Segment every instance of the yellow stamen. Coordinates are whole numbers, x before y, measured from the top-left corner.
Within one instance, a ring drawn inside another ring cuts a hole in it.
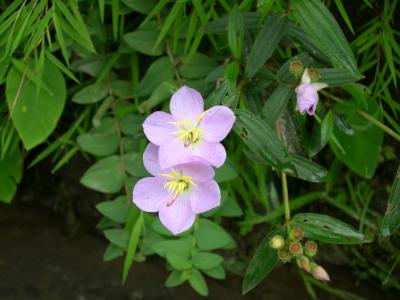
[[[170,180],[166,182],[164,186],[168,191],[174,198],[171,202],[170,206],[171,205],[175,202],[176,198],[183,194],[185,192],[189,191],[191,187],[196,187],[195,183],[194,182],[190,176],[186,176],[178,172],[173,168],[171,168],[171,173],[164,173],[159,175],[169,178]]]

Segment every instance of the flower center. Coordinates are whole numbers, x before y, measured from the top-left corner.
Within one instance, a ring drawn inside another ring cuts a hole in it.
[[[167,207],[171,206],[176,200],[179,196],[186,192],[189,192],[191,187],[195,187],[196,186],[194,182],[190,176],[186,176],[176,171],[175,169],[171,168],[172,173],[168,173],[160,174],[160,175],[169,179],[166,183],[165,182],[164,188],[168,189],[169,194],[173,195],[173,199],[167,203]]]
[[[190,121],[184,117],[182,122],[177,121],[171,122],[169,123],[172,124],[176,125],[181,128],[180,129],[180,130],[173,132],[172,133],[172,134],[177,136],[177,139],[183,140],[185,148],[186,147],[198,143],[201,138],[201,128],[198,127],[199,124],[204,115],[205,112],[204,112],[198,116],[194,124]]]

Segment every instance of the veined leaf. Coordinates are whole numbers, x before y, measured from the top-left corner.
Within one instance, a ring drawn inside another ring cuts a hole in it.
[[[388,202],[387,209],[384,217],[382,226],[381,231],[383,236],[388,236],[393,233],[399,228],[400,224],[400,167],[399,167],[393,183]]]

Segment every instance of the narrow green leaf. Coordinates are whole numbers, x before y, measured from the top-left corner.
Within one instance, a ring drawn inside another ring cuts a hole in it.
[[[359,244],[369,242],[364,235],[358,232],[349,225],[339,220],[327,215],[311,213],[305,213],[301,214],[298,214],[293,217],[293,224],[301,228],[304,232],[305,237],[311,239],[326,243],[335,244]]]
[[[337,7],[343,19],[348,27],[354,36],[355,33],[351,22],[351,21],[341,0],[334,0]]]
[[[326,169],[320,165],[302,156],[294,154],[291,154],[292,163],[296,172],[292,172],[291,170],[287,171],[289,175],[311,182],[324,182],[328,173]]]
[[[277,250],[270,247],[270,242],[271,238],[278,234],[282,233],[278,230],[273,230],[269,235],[264,238],[257,248],[252,258],[244,276],[242,287],[242,293],[245,294],[254,288],[273,270],[277,263],[278,259]]]
[[[228,28],[228,43],[232,52],[232,53],[237,60],[240,60],[243,46],[244,32],[244,23],[243,18],[241,14],[237,5],[235,5],[232,10],[229,17]]]
[[[246,67],[246,73],[249,78],[252,78],[263,66],[266,62],[271,56],[278,45],[284,34],[288,23],[288,19],[284,16],[279,14],[275,14],[267,17],[263,28],[258,34],[251,49]]]
[[[113,35],[115,40],[116,40],[118,36],[119,18],[119,0],[112,0],[111,2],[112,20]]]
[[[203,276],[197,269],[193,269],[190,275],[189,276],[189,282],[192,288],[201,295],[204,296],[208,296],[208,289],[207,284]]]
[[[180,1],[177,1],[173,6],[166,19],[157,38],[154,46],[155,48],[159,46],[159,45],[165,37],[170,29],[173,23],[177,17],[179,13],[181,13],[184,3]]]
[[[400,167],[399,167],[392,186],[389,198],[386,212],[383,221],[381,232],[383,236],[388,236],[395,232],[400,226]]]
[[[315,44],[331,61],[333,65],[345,69],[355,78],[359,78],[359,74],[354,56],[344,35],[336,21],[326,6],[319,0],[295,0],[291,2],[294,15],[296,19],[307,34]]]
[[[286,84],[282,84],[276,88],[266,101],[262,109],[261,115],[263,118],[271,128],[275,128],[275,123],[282,111],[284,110],[288,103],[290,98],[293,94],[293,88]]]
[[[142,228],[143,220],[143,215],[141,212],[140,214],[132,229],[129,239],[127,251],[124,262],[123,273],[122,282],[125,283],[134,259],[136,253],[139,240]]]

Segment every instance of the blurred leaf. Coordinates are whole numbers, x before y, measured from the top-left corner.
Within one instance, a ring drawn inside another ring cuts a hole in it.
[[[207,284],[203,276],[197,269],[193,269],[189,276],[189,282],[192,288],[201,295],[204,296],[208,296],[208,289]]]
[[[186,281],[187,279],[183,276],[182,272],[174,271],[172,271],[168,277],[165,283],[165,286],[168,287],[175,287],[180,285]]]
[[[228,43],[232,52],[232,53],[237,60],[240,60],[243,46],[244,32],[244,23],[243,18],[237,5],[235,5],[230,13],[228,25]]]
[[[122,0],[122,4],[123,3],[130,8],[135,11],[139,12],[143,14],[148,14],[155,5],[156,5],[157,1],[155,0]]]
[[[103,261],[110,261],[114,259],[123,255],[124,253],[123,249],[122,249],[114,244],[110,243],[107,247],[105,252],[103,256]]]
[[[350,135],[336,128],[334,130],[334,135],[342,146],[345,152],[343,153],[331,139],[330,145],[338,158],[357,174],[366,178],[372,178],[379,162],[381,147],[383,140],[383,131],[359,115],[355,112],[347,110],[345,117],[355,134]],[[355,84],[344,87],[353,97],[353,101],[347,101],[344,103],[354,103],[361,102],[368,106],[367,113],[379,120],[381,119],[381,109],[374,99],[364,93],[361,86]]]
[[[320,165],[302,156],[294,154],[291,154],[292,162],[295,170],[295,174],[291,170],[287,171],[288,174],[301,179],[312,182],[321,182],[325,181],[328,173],[326,169]]]
[[[332,135],[334,127],[334,124],[332,111],[327,111],[329,112],[325,115],[321,125],[321,144],[325,145],[330,139]]]
[[[72,101],[79,104],[88,104],[95,103],[103,99],[107,96],[108,92],[108,87],[106,82],[102,80],[102,82],[92,84],[85,87],[76,93],[72,96]]]
[[[203,250],[212,250],[222,248],[230,249],[235,247],[235,243],[231,236],[221,227],[217,224],[209,220],[200,217],[197,227],[195,229],[194,235],[199,248]]]
[[[156,48],[160,44],[167,34],[175,20],[181,12],[181,11],[183,7],[184,3],[180,1],[176,1],[178,2],[175,2],[170,11],[162,26],[159,34],[157,37],[154,48],[155,46]]]
[[[335,3],[340,13],[346,24],[354,36],[355,33],[349,17],[345,9],[341,0],[334,0]]]
[[[83,185],[94,190],[105,193],[115,193],[119,192],[122,187],[124,183],[124,175],[121,171],[121,164],[119,156],[114,155],[102,159],[97,162],[88,169],[81,178],[80,181]]]
[[[160,58],[153,62],[147,70],[143,78],[140,82],[138,90],[138,94],[140,97],[149,95],[161,84],[166,81],[171,80],[174,76],[174,70],[172,65],[168,57],[165,56]]]
[[[218,266],[210,269],[208,269],[202,270],[202,272],[211,277],[215,279],[225,279],[226,277],[226,273],[224,267],[221,265]]]
[[[273,230],[269,235],[264,238],[257,248],[252,258],[244,276],[242,287],[242,293],[245,294],[254,288],[273,270],[277,263],[278,259],[277,250],[270,247],[270,239],[276,235],[282,233],[278,230]]]
[[[162,45],[155,47],[155,43],[158,35],[158,31],[156,23],[149,23],[141,27],[135,31],[124,34],[123,38],[129,47],[141,53],[152,56],[157,56],[161,55],[164,51]]]
[[[381,232],[384,237],[388,236],[395,232],[400,226],[400,167],[399,167],[392,186],[389,198],[386,212],[383,221]]]
[[[327,215],[311,213],[305,213],[301,214],[298,214],[293,217],[293,225],[300,227],[304,232],[306,238],[332,244],[359,244],[369,242],[364,235],[358,232],[349,225],[339,220]]]
[[[113,126],[112,121],[103,123],[99,128],[95,128],[91,129],[88,133],[84,133],[78,136],[77,141],[82,150],[94,155],[101,156],[107,156],[112,154],[116,152],[119,146],[119,141],[115,126]]]
[[[48,91],[42,88],[38,89],[28,78],[13,66],[8,73],[6,83],[6,97],[12,120],[25,147],[28,150],[43,142],[54,130],[64,108],[66,97],[66,91],[65,82],[61,72],[51,63],[45,59],[43,74],[43,81],[52,84],[48,86]]]
[[[321,68],[320,70],[319,68],[320,76],[319,82],[327,83],[329,87],[333,87],[340,86],[351,83],[357,80],[356,78],[355,78],[347,72],[341,69],[329,68]]]
[[[183,256],[181,256],[172,252],[166,254],[166,258],[173,268],[179,271],[183,271],[188,269],[192,267],[192,265],[191,261],[187,258]]]
[[[238,177],[238,174],[233,165],[233,164],[226,160],[223,166],[220,167],[215,169],[215,180],[219,183],[226,181],[232,180]]]
[[[181,256],[188,257],[191,255],[192,249],[192,239],[190,236],[187,236],[176,239],[174,239],[162,241],[155,243],[152,247],[157,254],[163,257],[166,257],[167,253],[174,253]]]
[[[263,66],[266,62],[271,56],[278,45],[284,34],[287,26],[287,19],[284,15],[276,14],[267,17],[262,30],[258,34],[251,49],[246,67],[246,73],[249,78],[253,77]]]
[[[354,78],[358,78],[359,74],[354,56],[344,35],[336,21],[326,6],[319,0],[295,0],[291,2],[294,15],[296,19],[307,34],[321,51],[330,59],[334,66],[340,67],[348,71]]]
[[[197,268],[202,269],[200,270],[207,269],[211,269],[216,267],[222,263],[224,259],[222,256],[209,252],[197,252],[192,256],[193,265]]]
[[[112,243],[117,246],[123,249],[126,249],[128,245],[129,236],[129,232],[127,230],[118,228],[119,229],[112,229],[104,230],[105,237]]]
[[[199,78],[203,78],[207,76],[217,65],[214,59],[211,58],[204,54],[199,53],[195,53],[189,56],[183,57],[182,62],[178,69],[181,75],[185,78],[192,79]]]
[[[125,196],[120,196],[115,199],[116,200],[111,201],[107,201],[101,202],[96,205],[96,209],[103,215],[109,219],[117,223],[123,224],[127,222],[128,217],[129,213],[129,207],[127,203],[127,200]]]
[[[130,234],[127,250],[127,253],[125,257],[123,269],[123,273],[122,282],[125,283],[130,269],[132,265],[136,252],[141,232],[143,223],[143,215],[141,212],[135,223]]]

